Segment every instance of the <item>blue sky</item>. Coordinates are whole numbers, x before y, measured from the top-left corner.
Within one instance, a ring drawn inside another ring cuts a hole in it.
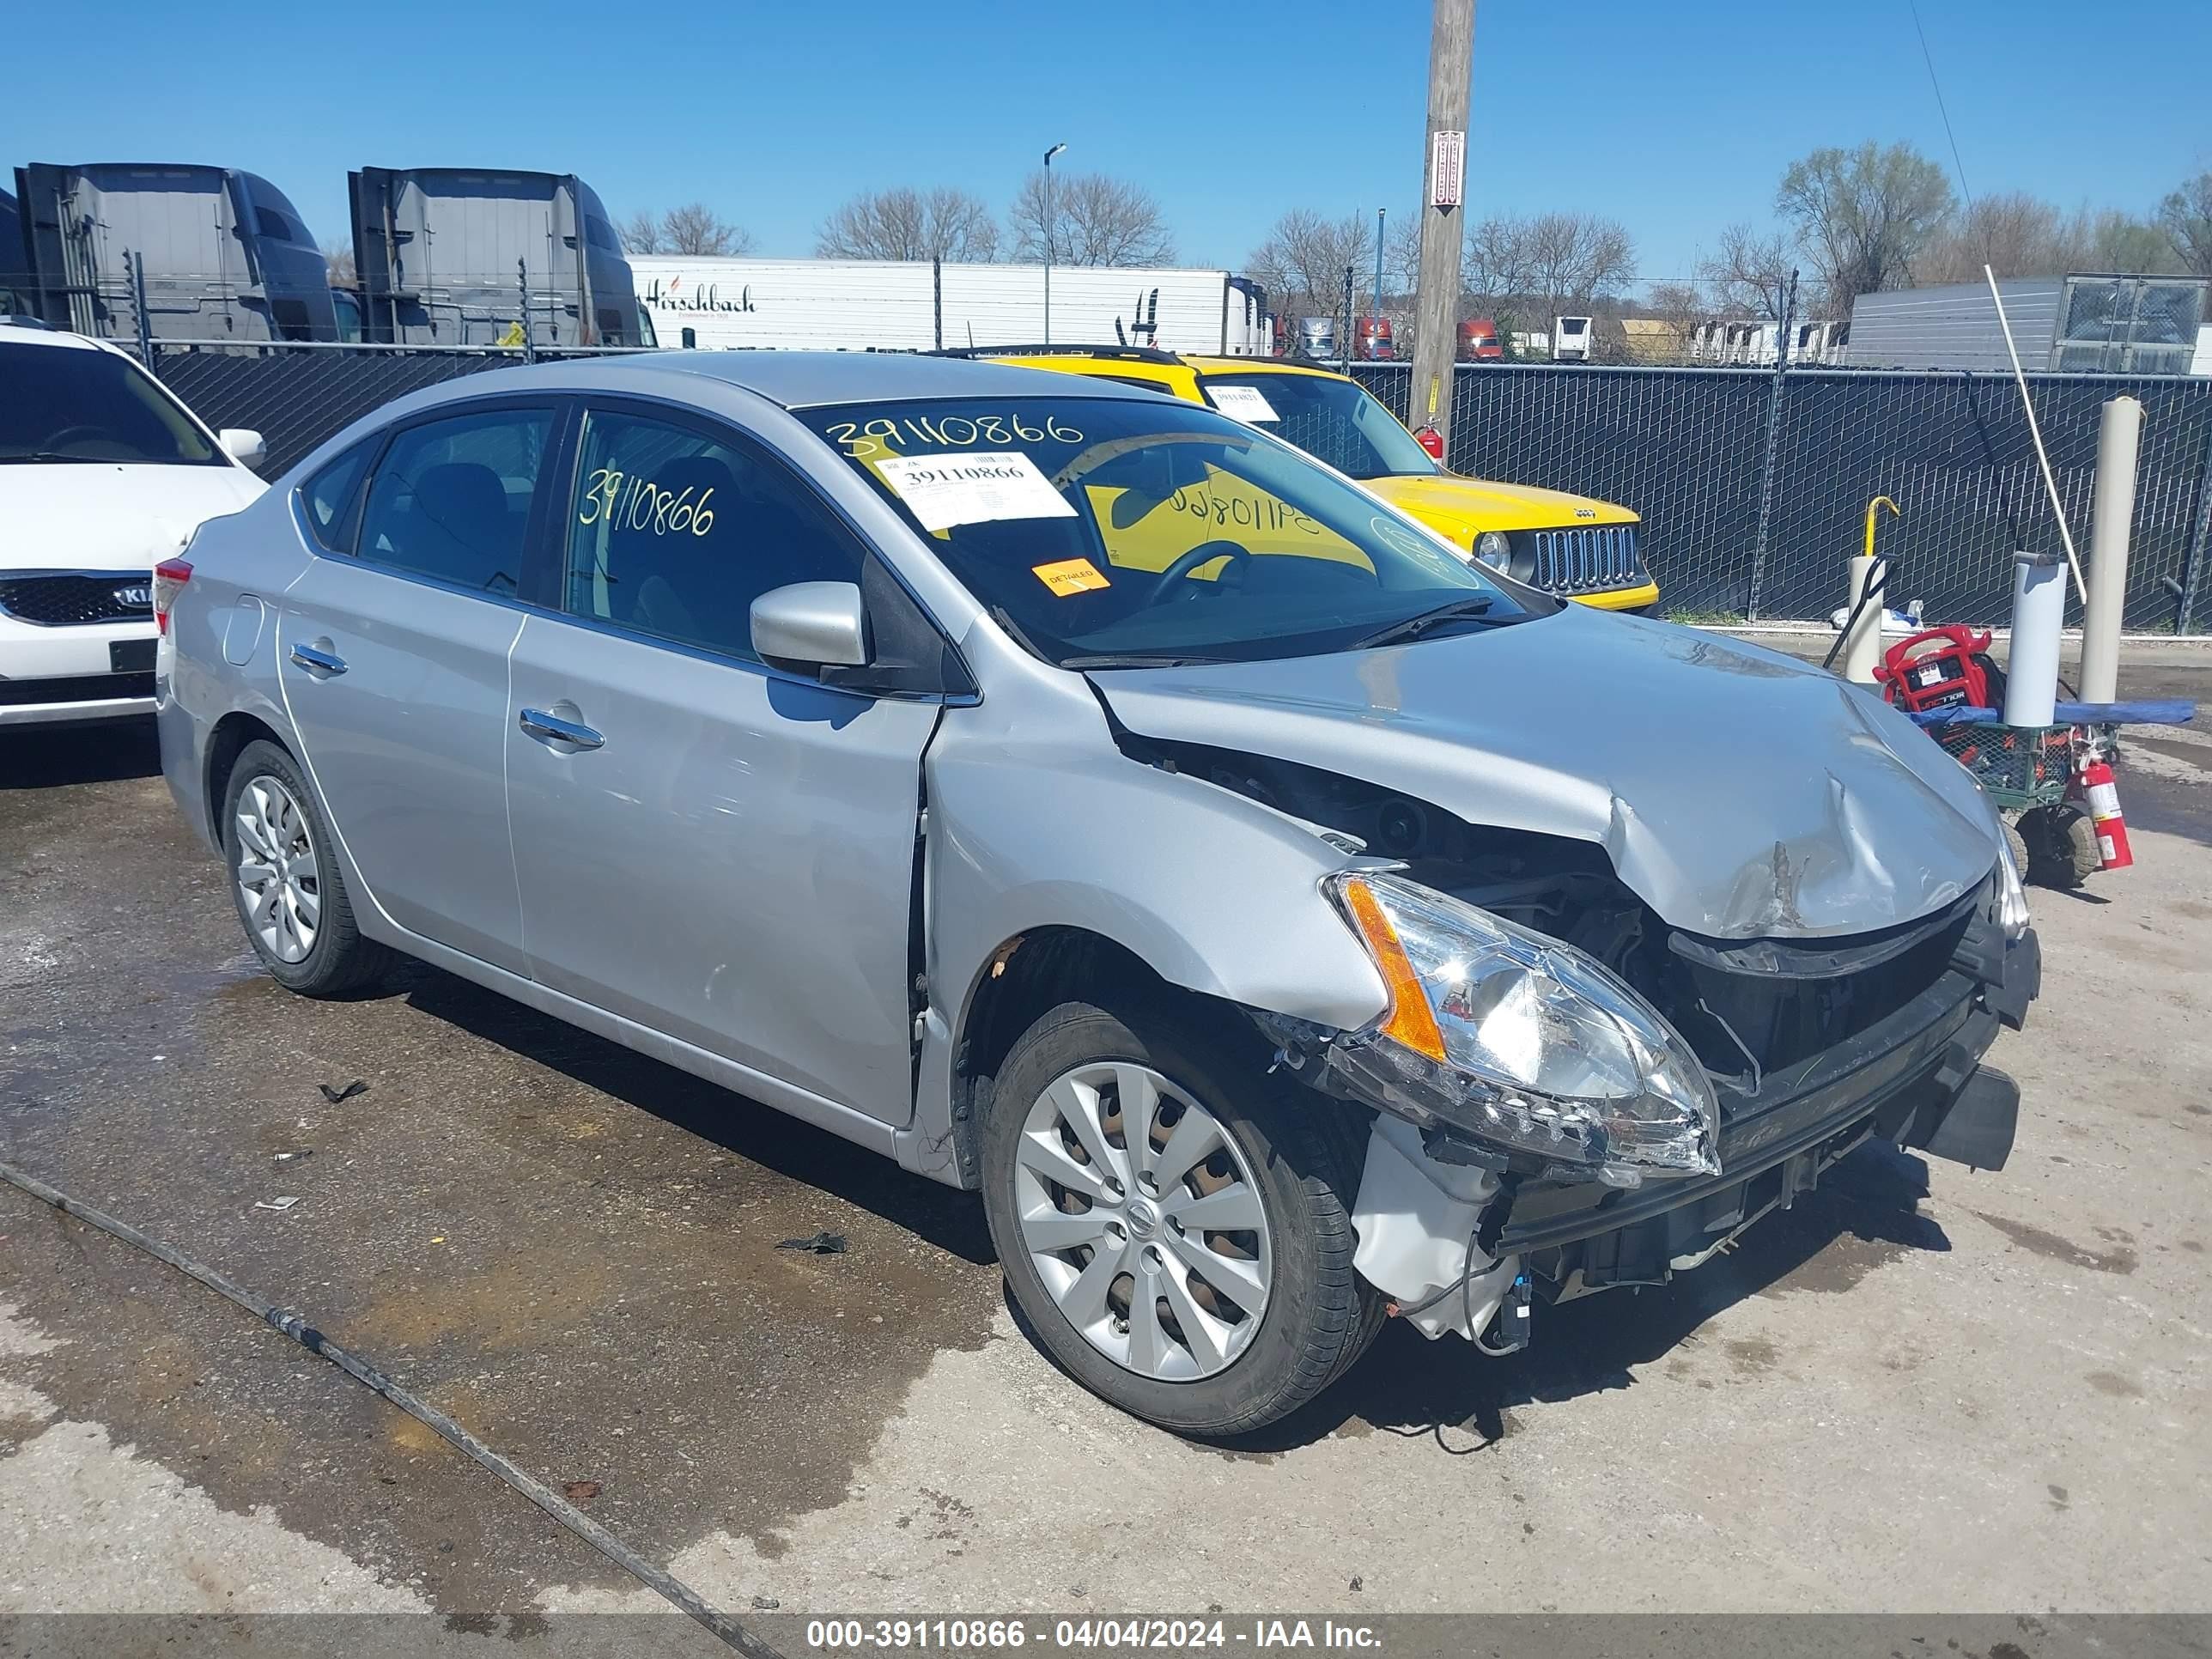
[[[358,165],[492,165],[582,173],[617,216],[702,198],[754,231],[765,254],[807,254],[819,219],[854,191],[888,184],[957,184],[1001,210],[1048,143],[1070,144],[1059,165],[1137,179],[1162,201],[1185,263],[1238,266],[1281,210],[1407,209],[1419,194],[1429,8],[1411,0],[1252,4],[1055,3],[570,5],[558,0],[214,12],[165,0],[108,0],[88,34],[66,7],[28,7],[9,26],[0,168],[27,161],[181,161],[241,167],[273,179],[326,243],[345,235],[344,173]],[[1646,278],[1682,275],[1725,222],[1765,219],[1785,163],[1816,145],[1904,138],[1950,161],[1905,0],[1838,5],[1480,0],[1470,147],[1471,207],[1481,212],[1569,207],[1617,216],[1633,232]],[[2145,211],[2185,175],[2212,163],[2211,8],[2204,0],[1921,0],[1972,189],[2030,189],[2069,207],[2086,201]]]

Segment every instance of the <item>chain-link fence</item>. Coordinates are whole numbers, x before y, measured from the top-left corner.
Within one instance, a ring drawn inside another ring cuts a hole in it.
[[[335,433],[386,403],[421,389],[483,370],[557,358],[615,355],[618,349],[426,349],[295,343],[217,344],[155,342],[151,356],[155,371],[209,426],[246,428],[261,432],[269,451],[262,471],[273,479]]]
[[[1929,620],[1987,624],[2008,619],[2013,550],[2057,549],[2060,540],[2014,382],[1989,374],[1828,370],[1758,371],[1484,366],[1460,368],[1454,380],[1450,465],[1474,476],[1563,489],[1624,503],[1643,515],[1644,550],[1668,611],[1794,620],[1823,618],[1844,602],[1844,558],[1862,547],[1867,501],[1887,494],[1903,515],[1883,522],[1880,545],[1896,561],[1889,595],[1899,606],[1918,599]],[[2086,557],[2101,404],[2123,393],[2142,400],[2145,412],[2124,622],[2130,629],[2189,630],[2212,617],[2212,382],[2202,379],[2031,375],[2037,414],[2075,543]],[[1358,363],[1353,374],[1402,417],[1408,413],[1409,365]],[[2180,615],[2184,591],[2194,600],[2192,617]]]
[[[1844,602],[1844,559],[1860,546],[1867,501],[1887,494],[1904,516],[1882,522],[1881,545],[1895,559],[1892,602],[1919,600],[1929,620],[1989,624],[2008,618],[2013,550],[2057,548],[2058,536],[2014,385],[2007,378],[1957,373],[1685,369],[1493,365],[1461,368],[1455,375],[1451,465],[1464,473],[1620,501],[1643,515],[1643,546],[1669,614],[1822,619]],[[2039,418],[2075,540],[2086,556],[2100,405],[2124,392],[2146,407],[2125,621],[2129,628],[2194,631],[2212,617],[2212,380],[2040,374],[2031,378]],[[155,345],[153,362],[161,377],[210,424],[260,429],[273,477],[352,420],[404,392],[523,359],[523,352],[292,346],[169,348]],[[1401,417],[1408,414],[1409,365],[1361,362],[1352,372]]]

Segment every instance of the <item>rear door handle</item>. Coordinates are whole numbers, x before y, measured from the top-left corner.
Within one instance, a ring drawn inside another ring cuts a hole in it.
[[[525,707],[520,713],[519,724],[524,732],[542,741],[564,744],[580,750],[595,750],[604,745],[605,739],[600,732],[579,722],[569,720],[544,711]]]
[[[317,675],[334,676],[344,673],[348,666],[343,659],[331,652],[306,645],[296,644],[290,648],[289,657],[294,665]]]

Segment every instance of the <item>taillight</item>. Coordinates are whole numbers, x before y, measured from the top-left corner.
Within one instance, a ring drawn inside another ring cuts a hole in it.
[[[167,632],[169,611],[177,596],[192,574],[192,566],[182,559],[171,559],[156,565],[153,569],[152,604],[158,632],[165,635]]]

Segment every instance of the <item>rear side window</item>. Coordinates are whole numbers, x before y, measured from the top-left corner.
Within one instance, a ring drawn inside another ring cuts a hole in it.
[[[605,622],[732,657],[757,660],[750,641],[750,605],[758,595],[790,582],[859,580],[865,554],[855,539],[809,489],[770,456],[733,433],[715,433],[618,413],[593,410],[587,416],[575,495],[568,507],[565,610],[571,615]]]
[[[547,410],[502,410],[461,416],[408,428],[396,435],[370,482],[355,550],[365,560],[414,573],[471,591],[512,597],[518,592],[531,507],[553,431],[553,415]]]

